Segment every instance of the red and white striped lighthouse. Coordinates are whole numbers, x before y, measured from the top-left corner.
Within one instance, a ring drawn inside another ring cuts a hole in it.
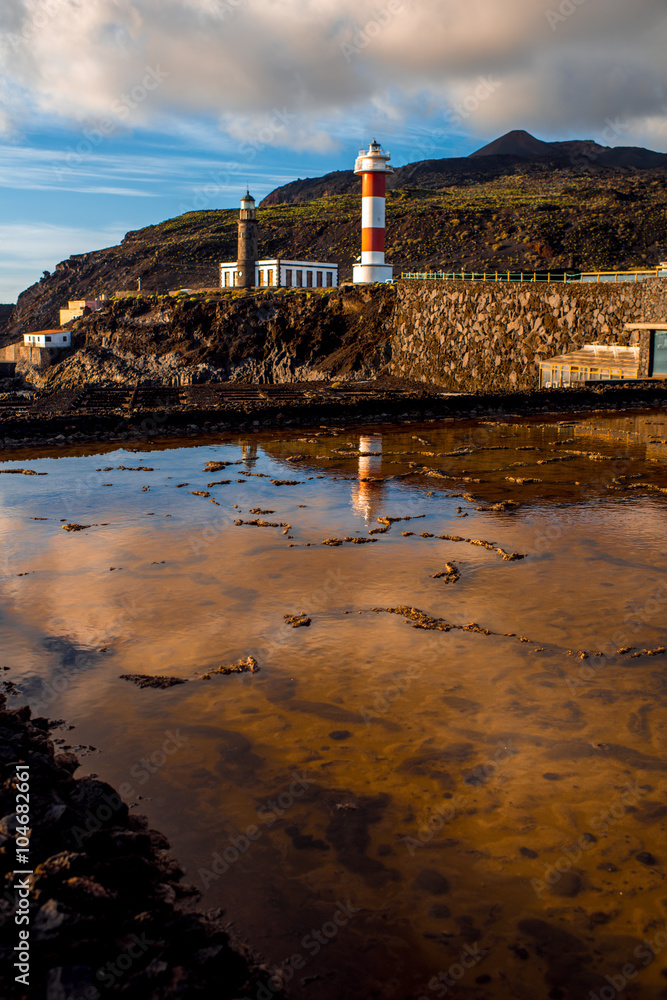
[[[358,283],[380,282],[392,278],[393,267],[385,263],[385,204],[386,176],[393,173],[393,168],[387,164],[391,154],[383,151],[380,144],[373,140],[367,151],[361,150],[356,160],[354,173],[362,176],[362,245],[361,262],[353,266],[353,282]]]

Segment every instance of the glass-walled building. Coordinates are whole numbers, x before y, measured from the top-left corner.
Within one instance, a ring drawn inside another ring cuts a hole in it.
[[[625,329],[631,336],[632,346],[593,344],[584,346],[567,354],[539,362],[540,388],[559,388],[587,382],[638,379],[667,379],[667,323],[654,322],[625,324]]]
[[[561,356],[540,362],[540,388],[560,388],[590,381],[611,381],[638,378],[640,357],[640,346],[629,347],[593,344]]]

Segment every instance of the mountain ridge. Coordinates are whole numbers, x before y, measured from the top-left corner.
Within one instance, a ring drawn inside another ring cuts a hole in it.
[[[580,155],[584,140],[565,144],[559,159],[506,154],[420,161],[397,169],[387,194],[387,258],[397,273],[436,270],[514,271],[613,270],[655,266],[667,257],[667,168],[597,167],[593,148],[588,147],[587,169],[572,166],[572,158]],[[0,347],[26,332],[58,326],[58,311],[69,299],[92,298],[136,289],[139,278],[146,293],[161,293],[180,288],[215,288],[219,282],[219,262],[236,260],[238,209],[215,209],[183,215],[127,234],[118,246],[71,256],[21,294],[10,318],[0,309]],[[354,260],[360,252],[360,182],[351,171],[338,171],[320,178],[292,182],[292,201],[268,196],[260,205],[260,256],[334,261],[340,265],[340,280],[350,280]],[[645,164],[648,156],[667,162],[667,156],[639,150],[631,153]],[[606,152],[626,163],[629,155],[623,146]]]
[[[605,147],[591,139],[543,142],[524,130],[514,130],[475,151],[467,157],[449,157],[424,160],[398,167],[387,178],[387,190],[415,187],[433,189],[458,184],[480,183],[528,171],[538,177],[553,169],[570,170],[574,174],[586,173],[604,175],[639,170],[667,169],[667,154],[638,147]],[[333,171],[320,177],[298,179],[274,189],[260,203],[260,207],[284,204],[300,204],[317,198],[359,193],[359,179],[350,171]]]

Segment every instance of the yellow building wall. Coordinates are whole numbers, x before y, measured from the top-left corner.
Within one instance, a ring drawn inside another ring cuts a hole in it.
[[[74,319],[82,316],[84,306],[83,303],[80,307],[63,309],[60,310],[60,326],[62,326]],[[70,306],[74,305],[70,302]]]

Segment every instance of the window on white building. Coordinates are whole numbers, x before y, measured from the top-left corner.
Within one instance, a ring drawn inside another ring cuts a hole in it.
[[[292,287],[292,281],[293,273],[291,269],[287,269],[285,273],[285,281],[286,287]]]
[[[328,272],[326,278],[327,283],[327,287],[333,287],[333,274],[332,272]]]
[[[297,269],[296,274],[296,283],[297,287],[303,287],[303,271]]]
[[[306,286],[310,288],[311,287],[313,286],[313,272],[311,271],[307,271],[306,274]]]

